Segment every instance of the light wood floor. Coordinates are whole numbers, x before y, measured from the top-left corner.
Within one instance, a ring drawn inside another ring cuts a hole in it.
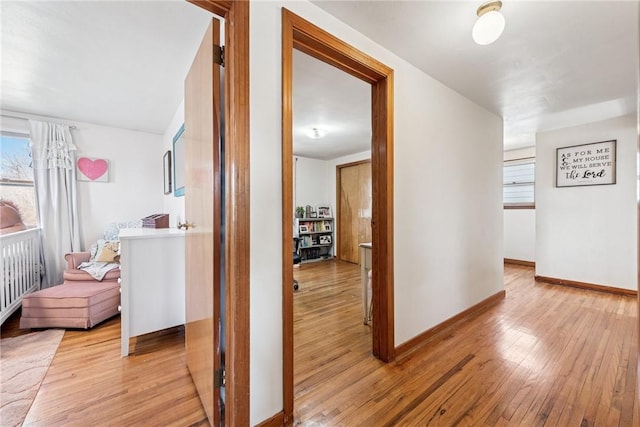
[[[339,261],[304,265],[295,271],[301,287],[295,295],[295,424],[310,426],[461,425],[478,426],[640,426],[636,388],[637,368],[637,306],[636,299],[533,282],[533,269],[515,266],[505,268],[506,299],[489,310],[447,332],[394,363],[384,364],[370,356],[370,328],[362,324],[359,267]],[[183,328],[176,328],[137,339],[132,357],[120,358],[119,316],[89,331],[67,331],[26,420],[27,426],[149,425],[202,426],[208,425],[184,363]],[[3,325],[2,338],[18,334],[16,316]]]
[[[132,355],[126,358],[120,358],[120,317],[117,316],[89,330],[67,330],[26,418],[24,426],[189,426],[205,426],[209,425],[186,366],[184,351],[184,327],[174,328],[133,339]],[[31,332],[18,330],[18,316],[12,316],[2,327],[2,338]]]
[[[533,268],[508,265],[505,269],[506,299],[487,311],[447,332],[394,363],[386,365],[370,356],[371,341],[369,327],[362,324],[359,270],[357,266],[339,262],[304,264],[296,274],[301,286],[294,299],[295,393],[294,415],[298,425],[313,426],[385,426],[389,425],[476,426],[640,426],[636,385],[638,339],[636,298],[627,297],[538,283],[533,280]]]

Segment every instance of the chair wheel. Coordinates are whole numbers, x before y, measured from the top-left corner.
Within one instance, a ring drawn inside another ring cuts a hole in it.
[[[300,288],[299,287],[298,283],[294,283],[293,287],[294,291],[296,291]]]

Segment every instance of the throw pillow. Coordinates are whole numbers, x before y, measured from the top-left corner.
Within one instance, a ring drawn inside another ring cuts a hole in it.
[[[114,263],[119,261],[119,241],[98,241],[97,250],[95,256],[94,261],[103,262]]]

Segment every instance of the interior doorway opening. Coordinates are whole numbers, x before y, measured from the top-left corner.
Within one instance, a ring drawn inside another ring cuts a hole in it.
[[[375,359],[371,354],[372,335],[370,323],[364,321],[363,296],[359,263],[359,242],[371,243],[371,187],[371,85],[337,68],[295,49],[293,53],[293,199],[296,215],[291,237],[297,249],[294,259],[294,296],[293,307],[294,329],[294,373],[293,378],[295,417],[298,422],[311,420],[318,407],[308,407],[328,384],[335,380],[353,364],[365,359]]]
[[[393,284],[393,70],[371,57],[347,44],[321,29],[283,8],[282,17],[282,167],[283,198],[282,202],[283,316],[283,394],[285,424],[292,422],[293,408],[293,266],[291,258],[293,243],[290,233],[294,208],[292,197],[293,167],[293,127],[292,110],[293,88],[293,52],[294,48],[336,67],[370,84],[371,92],[372,139],[371,146],[372,184],[372,261],[374,266],[373,283],[373,301],[372,352],[375,357],[388,362],[394,359]]]

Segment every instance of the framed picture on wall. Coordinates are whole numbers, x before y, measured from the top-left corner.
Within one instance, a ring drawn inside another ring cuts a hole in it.
[[[105,159],[81,157],[77,161],[77,181],[103,182],[109,182],[109,161]]]
[[[172,193],[171,160],[171,150],[168,150],[163,157],[163,166],[164,188],[164,194],[166,195]]]
[[[177,197],[184,196],[185,192],[184,185],[185,187],[185,160],[184,131],[184,124],[183,124],[173,138],[173,176],[174,196]]]

